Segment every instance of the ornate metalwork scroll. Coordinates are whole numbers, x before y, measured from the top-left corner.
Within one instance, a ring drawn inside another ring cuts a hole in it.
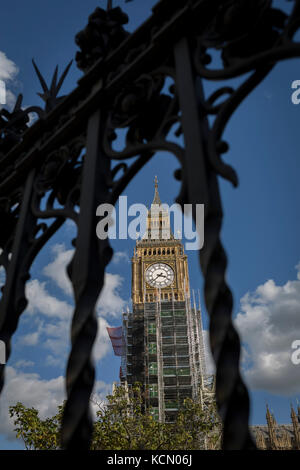
[[[189,0],[162,0],[153,8],[153,14],[136,33],[129,34],[124,27],[128,19],[120,8],[113,8],[110,0],[107,10],[98,7],[91,16],[85,29],[75,37],[80,49],[76,57],[77,65],[84,73],[76,89],[66,97],[57,97],[70,63],[59,80],[57,68],[49,88],[34,62],[43,91],[44,108],[34,107],[23,110],[21,95],[13,111],[0,110],[0,222],[0,262],[7,275],[0,302],[0,339],[6,343],[8,359],[11,349],[10,340],[17,327],[19,318],[27,304],[25,285],[30,276],[31,265],[40,250],[67,219],[73,220],[77,227],[74,256],[68,268],[68,274],[73,285],[75,305],[71,331],[72,347],[66,373],[67,400],[62,429],[62,446],[69,449],[89,448],[93,424],[89,414],[89,399],[95,381],[91,353],[97,330],[95,304],[103,286],[105,269],[113,254],[108,242],[96,239],[96,206],[102,202],[115,203],[128,184],[157,151],[164,150],[174,155],[180,165],[174,176],[182,183],[178,203],[205,204],[205,245],[200,254],[200,263],[205,283],[205,300],[210,319],[210,345],[216,365],[216,395],[219,411],[224,423],[223,449],[251,449],[255,447],[248,428],[249,412],[249,396],[239,372],[240,341],[232,322],[232,294],[225,280],[227,259],[220,237],[223,217],[218,178],[223,177],[237,187],[238,181],[236,172],[220,158],[230,147],[223,140],[223,133],[232,115],[244,99],[267,75],[278,61],[300,55],[300,44],[292,40],[300,25],[300,0],[294,1],[294,9],[289,17],[273,7],[271,0]],[[222,82],[221,86],[207,98],[203,91],[203,80]],[[243,78],[242,83],[234,89],[223,82],[234,77]],[[123,148],[117,150],[114,144],[120,131],[126,136]],[[221,67],[210,67],[211,59],[217,52],[220,56]],[[4,366],[0,366],[0,390],[4,383]],[[38,119],[29,127],[29,113],[35,113]]]

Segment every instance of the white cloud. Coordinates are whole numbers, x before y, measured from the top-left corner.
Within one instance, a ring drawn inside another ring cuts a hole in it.
[[[123,261],[125,263],[130,263],[130,260],[127,252],[117,251],[119,252],[115,252],[112,259],[112,263],[118,264]]]
[[[45,282],[40,282],[37,278],[27,283],[26,288],[26,295],[29,301],[27,311],[30,314],[39,313],[44,315],[48,317],[70,318],[72,311],[72,306],[66,302],[60,300],[55,297],[50,295],[47,291]]]
[[[99,317],[98,320],[98,332],[96,341],[94,346],[93,355],[94,358],[97,362],[104,358],[108,353],[112,352],[112,346],[106,328],[110,326],[104,318]]]
[[[122,299],[119,293],[123,280],[121,276],[117,274],[106,273],[105,277],[103,290],[98,301],[97,308],[99,315],[106,316],[120,316],[125,307],[126,303],[124,299]]]
[[[108,384],[102,381],[96,381],[93,394],[92,393],[91,400],[91,406],[93,419],[96,419],[96,413],[99,409],[99,405],[102,407],[107,401],[106,399],[107,395],[111,395],[112,393],[112,384]]]
[[[45,324],[42,330],[46,337],[43,341],[42,346],[52,352],[47,356],[46,361],[47,365],[64,367],[66,362],[67,354],[70,349],[70,323],[64,320],[62,320],[55,324],[49,323]],[[105,319],[101,317],[98,317],[98,330],[93,352],[93,357],[96,362],[98,362],[104,358],[108,354],[112,352],[112,348],[108,334],[106,329],[109,325]]]
[[[72,288],[71,283],[68,277],[66,272],[66,268],[71,259],[73,255],[74,251],[73,249],[66,250],[65,245],[63,244],[56,244],[51,248],[54,255],[54,259],[51,263],[44,267],[43,273],[51,279],[57,285],[62,289],[64,293],[68,295],[72,295]]]
[[[14,104],[16,99],[13,92],[7,87],[13,83],[19,71],[18,67],[16,65],[13,61],[8,58],[4,52],[0,51],[0,80],[3,80],[6,85],[6,104],[10,109]],[[1,110],[1,105],[0,108]]]
[[[62,376],[49,380],[43,380],[37,373],[26,373],[20,372],[12,367],[6,367],[5,384],[0,402],[0,432],[12,440],[15,435],[13,431],[14,426],[13,421],[9,416],[9,406],[14,405],[18,402],[22,402],[26,407],[34,407],[38,409],[42,418],[54,415],[57,410],[57,406],[63,402],[64,398],[64,380]]]
[[[32,361],[22,359],[18,361],[14,364],[15,369],[16,368],[24,369],[25,368],[34,366],[34,362]]]
[[[7,88],[6,89],[6,105],[9,110],[13,109],[16,101],[16,97],[12,91]]]
[[[241,300],[241,312],[237,315],[235,323],[241,335],[244,346],[242,361],[246,380],[253,389],[263,389],[273,393],[290,395],[300,393],[300,368],[291,362],[292,349],[291,344],[296,339],[300,339],[300,263],[297,267],[297,280],[287,282],[281,286],[270,280],[259,286],[254,293],[247,293]]]
[[[60,357],[56,357],[52,355],[49,355],[46,357],[45,364],[51,367],[61,367],[62,365],[62,358]]]
[[[33,407],[38,409],[40,417],[44,419],[56,414],[58,405],[62,404],[65,398],[65,389],[64,378],[61,376],[48,380],[44,380],[37,373],[26,373],[20,372],[13,368],[8,366],[6,369],[5,384],[0,402],[0,433],[11,439],[15,438],[13,419],[9,417],[9,406],[12,406],[19,402],[23,403],[26,407]],[[94,393],[99,401],[103,401],[111,391],[112,386],[102,381],[96,381],[94,389]],[[96,406],[92,404],[93,413],[95,417]]]
[[[212,355],[210,350],[209,337],[209,331],[207,330],[203,330],[203,338],[205,354],[206,373],[209,375],[213,375],[215,372],[215,366]]]
[[[122,298],[119,291],[122,285],[123,279],[119,274],[106,273],[105,278],[104,287],[97,304],[97,310],[100,316],[116,316],[121,315],[122,311],[125,307],[126,303]],[[71,284],[66,272],[66,267],[71,260],[74,250],[72,249],[66,249],[65,244],[57,244],[52,247],[52,251],[54,255],[53,261],[43,268],[43,273],[51,279],[57,286],[61,288],[64,293],[71,296],[73,293]],[[126,253],[120,252],[116,252],[117,259],[124,259]]]
[[[0,79],[4,80],[5,81],[13,80],[16,76],[18,74],[19,70],[15,63],[9,59],[7,57],[5,53],[1,51],[0,52]]]
[[[20,338],[19,343],[25,346],[34,346],[38,344],[40,332],[39,331],[35,331],[35,332],[24,335]]]
[[[27,312],[36,319],[35,323],[31,322],[30,326],[32,330],[20,337],[18,343],[24,346],[39,346],[49,351],[46,361],[46,365],[64,367],[66,362],[67,355],[70,349],[70,331],[73,308],[69,303],[60,300],[49,294],[46,287],[46,283],[34,279],[27,284],[27,294],[29,301]],[[110,342],[106,328],[109,324],[103,317],[103,312],[112,315],[119,312],[123,305],[122,299],[117,295],[116,290],[121,282],[118,275],[107,274],[105,287],[103,293],[103,300],[99,299],[98,310],[98,334],[94,348],[94,357],[97,362],[112,351]],[[59,259],[64,253],[57,249]],[[59,260],[60,268],[62,271],[62,266]]]
[[[70,348],[70,322],[64,319],[51,323],[49,322],[43,325],[42,332],[45,338],[42,344],[43,348],[48,349],[56,359],[60,361],[60,365],[63,366],[66,361],[67,354]],[[52,365],[54,365],[53,362],[52,360]],[[57,366],[59,363],[57,361]]]

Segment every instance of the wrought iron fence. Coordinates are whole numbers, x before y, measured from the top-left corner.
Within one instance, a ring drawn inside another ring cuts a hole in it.
[[[224,422],[223,445],[225,449],[254,449],[255,445],[249,432],[249,396],[239,372],[240,341],[232,322],[232,294],[225,280],[227,260],[220,238],[222,214],[218,177],[226,178],[236,187],[239,180],[233,168],[223,162],[221,155],[229,149],[222,136],[227,123],[240,104],[269,73],[278,61],[300,55],[300,45],[292,39],[300,26],[300,2],[296,0],[290,17],[273,7],[271,0],[171,0],[160,0],[153,9],[153,14],[135,33],[129,34],[124,27],[128,19],[124,12],[109,1],[107,9],[97,8],[89,18],[88,26],[75,37],[79,50],[76,56],[77,65],[84,73],[75,90],[66,97],[57,97],[71,63],[67,67],[59,80],[57,67],[49,88],[34,62],[43,91],[40,95],[45,106],[23,109],[21,94],[12,111],[0,110],[0,262],[7,274],[0,305],[0,340],[5,343],[8,359],[11,352],[11,338],[17,328],[20,316],[27,306],[25,287],[33,261],[39,252],[67,219],[73,220],[77,227],[74,256],[67,270],[74,289],[75,306],[71,332],[72,347],[66,371],[67,400],[62,427],[62,445],[69,449],[88,449],[92,431],[92,421],[89,414],[89,401],[95,374],[91,353],[97,330],[95,304],[103,286],[105,269],[113,254],[108,241],[96,238],[96,207],[102,203],[115,203],[128,184],[158,150],[170,151],[177,159],[179,167],[174,176],[182,183],[177,200],[180,204],[205,204],[205,246],[201,251],[200,262],[205,282],[205,300],[210,319],[210,346],[216,365],[216,396],[219,412]],[[203,80],[222,81],[221,87],[207,98],[203,91]],[[117,152],[113,146],[119,129],[127,130],[125,148]],[[221,52],[222,64],[219,69],[208,68],[211,60],[210,49]],[[235,88],[226,86],[223,82],[234,77],[243,77],[242,84]],[[170,132],[176,128],[175,136],[182,136],[184,145],[170,139]],[[39,119],[29,128],[29,113],[34,113]],[[0,365],[0,390],[4,384],[4,365]],[[172,82],[169,91],[164,90],[168,79]]]

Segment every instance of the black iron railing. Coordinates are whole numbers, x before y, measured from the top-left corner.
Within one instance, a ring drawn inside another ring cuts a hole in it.
[[[239,373],[240,341],[232,322],[232,294],[225,280],[227,258],[220,239],[223,214],[217,177],[222,177],[237,185],[237,176],[233,168],[223,162],[221,155],[228,150],[228,144],[221,139],[227,123],[242,101],[266,76],[278,61],[300,55],[300,45],[292,40],[300,25],[300,1],[294,1],[293,11],[289,17],[272,7],[272,0],[161,0],[153,10],[153,15],[132,35],[123,28],[128,19],[120,8],[113,8],[109,1],[107,10],[99,8],[90,16],[88,26],[76,36],[76,41],[80,49],[76,57],[77,65],[85,73],[75,90],[66,97],[59,98],[58,93],[70,64],[58,81],[57,69],[49,88],[34,63],[43,91],[44,108],[34,107],[23,110],[21,95],[13,111],[0,110],[0,262],[7,274],[0,305],[0,339],[6,343],[8,360],[11,350],[11,337],[17,328],[19,318],[27,304],[25,286],[33,261],[42,248],[68,218],[77,224],[74,256],[67,270],[74,289],[75,307],[71,333],[72,347],[66,373],[67,400],[62,429],[63,446],[69,449],[88,449],[93,425],[89,413],[89,400],[94,382],[94,367],[90,359],[97,329],[95,304],[103,286],[105,268],[113,255],[108,240],[98,240],[96,236],[96,206],[106,202],[115,204],[121,192],[158,150],[170,151],[179,161],[175,176],[182,184],[177,200],[181,204],[205,204],[205,246],[201,251],[200,262],[205,282],[205,300],[210,319],[210,346],[216,365],[216,395],[219,411],[224,423],[223,448],[228,449],[255,448],[248,426],[249,410],[248,393]],[[208,98],[203,94],[202,80],[222,81],[221,87]],[[122,151],[116,151],[113,145],[119,129],[126,129],[126,144]],[[218,70],[209,68],[211,50],[221,51],[222,65]],[[234,89],[223,83],[233,77],[244,77],[242,84]],[[177,137],[183,135],[184,146],[169,137],[175,127]],[[29,128],[29,113],[35,113],[39,119]],[[4,384],[4,366],[0,365],[0,390]],[[169,92],[165,91],[166,80],[172,80]]]

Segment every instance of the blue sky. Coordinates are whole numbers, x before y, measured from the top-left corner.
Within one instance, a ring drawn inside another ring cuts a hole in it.
[[[251,391],[252,405],[251,423],[260,424],[265,423],[265,406],[267,401],[279,422],[289,422],[290,402],[295,403],[300,394],[300,366],[293,365],[290,360],[292,340],[300,339],[300,252],[299,248],[300,224],[298,215],[300,162],[298,155],[300,106],[291,103],[291,82],[300,78],[299,60],[293,59],[277,65],[271,74],[244,102],[231,120],[225,133],[225,138],[230,144],[230,150],[223,158],[237,170],[240,183],[236,190],[228,182],[220,181],[225,218],[222,233],[222,240],[229,256],[227,278],[234,295],[234,316],[243,340],[244,351],[242,365],[243,373]],[[7,414],[7,406],[19,400],[30,406],[38,406],[43,416],[55,412],[56,404],[63,399],[63,377],[67,352],[69,347],[68,329],[72,310],[72,294],[62,269],[71,255],[70,241],[74,235],[74,227],[68,222],[42,252],[33,266],[28,291],[30,303],[21,320],[19,329],[13,340],[13,353],[8,365],[7,384],[0,407],[0,449],[23,448],[14,440]],[[24,96],[24,105],[40,104],[40,100],[36,95],[39,85],[31,63],[32,56],[49,82],[56,64],[62,69],[76,54],[74,35],[86,25],[87,17],[101,2],[94,0],[78,1],[63,1],[11,0],[0,14],[1,36],[0,50],[15,66],[10,65],[11,80],[7,81],[11,101],[20,91]],[[134,241],[123,241],[112,242],[116,255],[108,270],[106,290],[98,307],[100,330],[95,353],[97,368],[96,393],[103,398],[110,390],[111,383],[118,378],[119,359],[114,357],[106,333],[106,325],[117,326],[121,323],[121,312],[129,304],[130,290],[130,258],[133,252]],[[160,152],[140,173],[125,191],[129,204],[137,202],[148,204],[153,200],[153,177],[158,174],[161,199],[171,205],[179,191],[179,185],[172,175],[178,166],[174,156]],[[155,1],[139,0],[126,4],[119,2],[132,18],[127,28],[133,30],[148,16]],[[196,252],[189,251],[189,260],[191,288],[203,290]],[[61,93],[69,93],[75,86],[81,74],[74,63]],[[274,3],[285,9],[290,8],[292,3],[281,0]],[[216,84],[205,84],[206,92],[212,91]],[[202,299],[204,325],[207,329],[207,319]],[[0,53],[0,69],[7,65]]]

